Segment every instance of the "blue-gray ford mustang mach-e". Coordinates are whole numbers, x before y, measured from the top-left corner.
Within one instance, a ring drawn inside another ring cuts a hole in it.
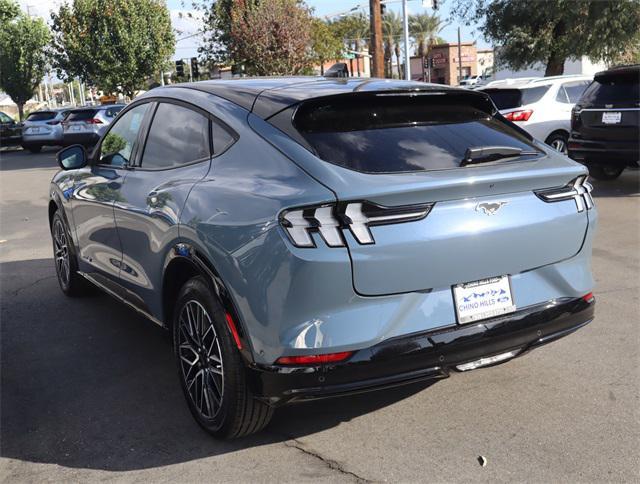
[[[78,295],[88,280],[172,332],[178,374],[189,406],[197,422],[216,436],[231,437],[257,432],[268,423],[274,408],[283,403],[385,388],[500,363],[568,334],[594,319],[590,257],[596,214],[585,168],[537,141],[501,116],[484,93],[411,82],[355,79],[269,78],[191,83],[153,89],[123,110],[90,154],[81,146],[68,147],[57,155],[62,169],[51,182],[49,211],[58,280],[65,294]]]

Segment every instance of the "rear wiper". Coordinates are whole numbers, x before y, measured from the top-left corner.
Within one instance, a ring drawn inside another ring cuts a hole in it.
[[[463,158],[459,166],[465,166],[469,165],[494,161],[505,158],[517,157],[524,155],[535,155],[539,153],[535,151],[525,151],[520,148],[505,146],[486,146],[482,147],[472,147],[467,149]]]

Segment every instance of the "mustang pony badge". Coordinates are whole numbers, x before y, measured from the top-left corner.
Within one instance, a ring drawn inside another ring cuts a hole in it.
[[[476,205],[475,210],[477,212],[481,210],[487,215],[494,215],[500,208],[509,202],[503,201],[499,202],[495,202],[489,203],[490,202],[479,203]]]

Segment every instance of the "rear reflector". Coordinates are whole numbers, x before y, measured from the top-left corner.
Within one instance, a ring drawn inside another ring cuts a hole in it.
[[[276,364],[285,365],[316,365],[320,364],[344,361],[351,356],[354,352],[341,352],[339,353],[334,353],[319,355],[289,356],[279,358],[276,362]]]
[[[482,358],[474,361],[458,365],[455,367],[460,371],[467,371],[497,363],[510,359],[514,357],[518,354],[519,350],[515,350],[489,357]]]
[[[533,114],[533,110],[520,110],[504,114],[504,117],[508,120],[516,122],[517,121],[528,121],[532,114]]]
[[[229,313],[225,313],[225,318],[229,329],[232,334],[233,337],[237,347],[240,351],[243,348],[241,340],[234,321],[232,317]]]
[[[582,299],[587,302],[590,303],[596,300],[592,292],[590,292],[583,296],[582,295]]]

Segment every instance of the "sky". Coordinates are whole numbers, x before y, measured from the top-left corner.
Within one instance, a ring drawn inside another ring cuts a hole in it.
[[[167,5],[170,10],[173,27],[178,31],[174,59],[197,56],[197,49],[199,42],[199,38],[196,34],[199,26],[198,13],[185,6],[191,4],[191,0],[167,0]],[[358,7],[368,12],[368,0],[306,0],[307,4],[314,9],[314,14],[319,17],[334,16],[343,12],[348,13],[351,8]],[[24,11],[28,11],[32,15],[40,16],[50,21],[50,10],[56,10],[64,0],[19,0],[20,5]],[[489,47],[475,27],[460,25],[462,42],[477,40],[478,47],[483,48]],[[452,43],[457,42],[457,21],[446,26],[439,35],[447,41]],[[422,0],[408,0],[408,7],[409,13],[432,12],[422,5]],[[441,18],[445,19],[449,18],[449,8],[451,0],[440,1],[441,6],[438,12]],[[388,9],[401,12],[401,2],[397,0],[389,0]]]

